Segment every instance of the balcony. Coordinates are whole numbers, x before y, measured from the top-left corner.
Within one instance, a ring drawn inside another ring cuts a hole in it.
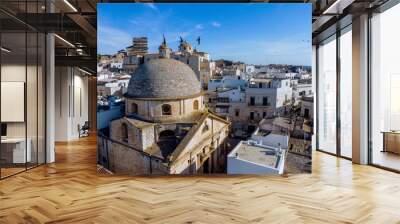
[[[252,102],[248,103],[248,106],[261,107],[270,107],[271,105],[271,103],[250,103]]]

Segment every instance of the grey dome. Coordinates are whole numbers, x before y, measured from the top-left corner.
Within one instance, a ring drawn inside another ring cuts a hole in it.
[[[164,58],[153,59],[139,66],[133,74],[130,80],[126,96],[130,98],[182,98],[195,95],[201,93],[201,85],[194,71],[187,65],[177,60]]]

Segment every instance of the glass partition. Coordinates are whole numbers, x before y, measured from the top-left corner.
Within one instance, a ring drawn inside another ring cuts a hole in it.
[[[376,165],[400,171],[400,102],[399,98],[400,94],[400,74],[399,59],[398,55],[400,51],[400,34],[398,24],[400,20],[400,3],[379,14],[374,15],[371,19],[371,67],[372,65],[370,84],[371,91],[370,104],[370,123],[371,157],[371,162]]]
[[[317,149],[323,151],[336,154],[336,136],[337,131],[336,118],[336,57],[336,36],[334,35],[319,45],[318,50],[318,79],[317,77],[318,95],[317,99],[318,101],[318,124],[317,143],[318,141]]]
[[[11,175],[21,172],[45,162],[45,71],[44,67],[46,58],[45,49],[46,40],[44,34],[30,26],[18,20],[11,15],[0,12],[0,45],[1,49],[0,66],[0,84],[1,99],[0,112],[1,133],[0,156],[0,178],[4,178]],[[17,5],[15,1],[2,2],[0,7],[6,6],[17,11],[19,16],[23,16],[25,12],[34,13],[42,11],[43,1],[27,2],[19,1]]]
[[[351,25],[341,31],[340,42],[340,60],[340,124],[340,155],[349,158],[353,157],[352,156],[352,34]]]
[[[2,178],[22,171],[26,170],[26,162],[30,162],[31,152],[26,150],[27,146],[29,150],[30,143],[27,144],[26,137],[27,130],[26,121],[26,84],[27,70],[26,61],[27,55],[26,40],[26,32],[12,33],[3,33],[1,35],[1,44],[2,48],[1,67],[1,117],[2,134],[1,141],[1,169]]]

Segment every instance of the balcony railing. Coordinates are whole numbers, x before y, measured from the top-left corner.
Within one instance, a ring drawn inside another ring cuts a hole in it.
[[[252,106],[263,107],[267,107],[271,106],[271,103],[248,103],[248,106]]]

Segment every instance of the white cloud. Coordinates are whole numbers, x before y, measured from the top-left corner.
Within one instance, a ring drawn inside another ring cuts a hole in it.
[[[215,27],[220,27],[221,25],[219,22],[215,21],[214,22],[213,21],[211,25]]]
[[[203,25],[201,24],[197,24],[195,27],[195,29],[199,30],[203,29]]]
[[[158,11],[158,9],[154,3],[145,3],[145,5],[152,9],[156,11]]]
[[[107,51],[109,54],[111,50],[115,52],[121,49],[123,49],[131,44],[132,39],[132,35],[122,30],[114,28],[109,26],[103,26],[105,25],[98,27],[98,40],[100,51]]]

